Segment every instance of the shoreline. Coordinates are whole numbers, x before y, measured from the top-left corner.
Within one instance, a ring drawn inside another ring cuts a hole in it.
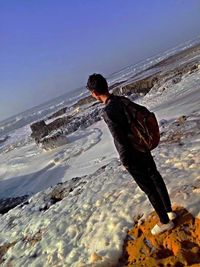
[[[200,219],[199,203],[200,185],[199,159],[200,139],[200,119],[199,100],[200,72],[199,63],[194,67],[193,63],[176,69],[164,68],[163,73],[159,72],[159,80],[154,80],[154,84],[149,93],[138,99],[139,103],[149,107],[158,115],[160,125],[161,139],[160,145],[152,152],[158,168],[166,183],[174,207],[180,215],[177,221],[177,227],[169,234],[168,240],[165,234],[156,239],[151,238],[149,230],[152,224],[157,223],[157,217],[151,216],[152,208],[149,202],[143,193],[136,185],[133,179],[121,165],[113,145],[108,130],[102,120],[95,122],[101,106],[94,103],[82,105],[79,112],[74,116],[74,123],[82,123],[82,128],[67,136],[68,142],[64,145],[46,152],[37,147],[34,142],[30,142],[8,152],[1,156],[2,167],[1,172],[2,177],[0,191],[2,196],[9,196],[30,194],[22,203],[4,211],[0,216],[0,249],[2,266],[36,266],[109,267],[116,267],[123,250],[131,249],[129,255],[123,256],[124,264],[128,265],[128,260],[136,260],[139,267],[150,257],[152,262],[158,261],[161,267],[171,262],[177,267],[182,267],[189,263],[195,265],[199,254],[198,242],[193,240],[199,228],[199,223],[196,224],[196,219]],[[148,76],[144,83],[144,90],[151,85],[152,79]],[[134,249],[130,248],[130,242],[126,244],[126,237],[133,243]],[[176,244],[175,235],[180,237],[181,241]],[[184,242],[184,229],[189,234]],[[136,86],[135,81],[127,90]],[[136,245],[141,250],[135,250]],[[167,257],[162,257],[165,251]],[[194,218],[187,214],[192,213]]]

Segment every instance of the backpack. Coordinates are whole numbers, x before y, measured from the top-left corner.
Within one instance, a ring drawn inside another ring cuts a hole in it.
[[[154,113],[149,111],[146,107],[140,105],[133,102],[127,98],[126,97],[122,97],[121,99],[123,104],[126,117],[127,117],[131,132],[131,139],[134,147],[140,151],[144,152],[152,150],[158,146],[160,139],[160,135],[158,123]]]

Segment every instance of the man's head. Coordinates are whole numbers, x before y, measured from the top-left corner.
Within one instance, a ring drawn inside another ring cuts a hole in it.
[[[100,74],[99,74],[93,73],[95,74],[90,75],[88,79],[86,88],[90,91],[93,97],[102,102],[104,102],[103,100],[104,96],[108,96],[109,95],[108,86],[106,79]]]

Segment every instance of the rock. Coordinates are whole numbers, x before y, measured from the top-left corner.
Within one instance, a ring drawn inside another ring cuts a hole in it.
[[[111,90],[112,92],[113,89],[126,82],[128,80],[122,80],[124,81],[117,82],[113,84],[110,86],[109,85],[109,90]]]
[[[180,82],[182,78],[182,75],[179,75],[175,77],[172,79],[172,84],[176,84]]]
[[[50,116],[47,118],[50,119],[55,118],[62,115],[66,113],[67,109],[67,107],[65,107],[61,109],[54,113]]]
[[[159,266],[171,266],[169,267],[180,266],[200,266],[200,219],[195,218],[183,208],[177,207],[176,212],[178,215],[177,219],[175,219],[175,228],[169,231],[159,235],[155,236],[151,235],[150,231],[157,222],[157,217],[155,216],[155,212],[151,214],[147,220],[142,224],[135,224],[134,228],[129,231],[126,238],[123,249],[123,254],[119,262],[124,262],[124,266],[146,266],[150,267]]]
[[[92,254],[90,258],[91,263],[96,263],[97,261],[101,261],[102,259],[102,257],[95,252],[93,253]]]
[[[185,57],[189,57],[191,54],[191,58],[195,52],[197,55],[200,51],[200,47],[198,43],[197,45],[190,47],[178,53],[179,54],[172,55],[165,59],[153,66],[155,67],[159,67],[166,66],[171,64],[176,63],[176,67],[177,65],[177,61],[184,58]]]
[[[159,125],[162,126],[166,125],[168,122],[166,119],[162,119],[159,121]]]
[[[31,137],[32,137],[37,141],[41,139],[43,137],[47,135],[48,135],[49,131],[47,126],[44,120],[42,120],[37,122],[36,122],[30,125],[30,127],[32,131]]]
[[[89,126],[95,122],[101,119],[101,113],[102,107],[100,107],[98,101],[86,109],[82,111],[80,115],[79,114],[80,107],[73,108],[73,114],[68,115],[60,117],[54,120],[47,124],[44,120],[31,124],[31,128],[32,132],[31,137],[35,139],[36,143],[46,150],[48,150],[67,143],[66,134],[70,134],[80,128],[85,128]],[[54,114],[47,119],[52,118],[56,115]],[[56,114],[60,114],[58,111]],[[64,109],[61,111],[64,112]]]
[[[191,68],[189,72],[190,74],[193,73],[198,70],[198,64],[197,64],[192,67]]]
[[[64,131],[59,130],[54,133],[52,133],[43,138],[39,140],[39,146],[45,150],[50,150],[63,145],[67,143],[67,138],[63,132]]]
[[[18,242],[17,241],[13,241],[15,242],[5,244],[1,246],[0,247],[0,263],[1,265],[4,261],[3,257],[9,249],[10,248],[14,246],[16,246],[14,245]],[[11,264],[6,266],[10,267],[8,266],[12,267],[13,266],[11,262]]]
[[[86,97],[82,99],[81,99],[74,104],[73,106],[74,108],[87,104],[97,101],[90,95]]]
[[[71,119],[71,116],[63,116],[63,117],[55,119],[55,120],[48,124],[47,125],[48,131],[49,133],[55,130],[63,128],[68,124]]]
[[[154,74],[141,79],[137,80],[137,76],[133,77],[135,81],[132,82],[126,81],[126,83],[122,83],[121,85],[116,87],[113,89],[113,93],[119,95],[129,95],[133,93],[140,95],[141,93],[145,95],[146,94],[155,86],[157,86],[159,91],[160,86],[162,91],[166,90],[166,87],[162,87],[168,81],[173,84],[176,84],[181,81],[183,75],[191,71],[195,71],[197,67],[196,63],[192,62],[181,66],[175,69],[171,69],[168,71],[162,72],[158,72]],[[157,65],[153,66],[154,67]]]
[[[137,93],[138,95],[142,93],[143,94],[145,94],[149,92],[150,90],[154,85],[157,81],[157,77],[153,76],[150,76],[144,79],[132,82],[125,85],[120,86],[122,87],[117,87],[113,89],[113,93],[119,95],[129,95],[133,93]]]
[[[3,199],[0,200],[0,214],[4,214],[18,205],[24,202],[28,199],[28,195],[24,195],[24,196],[15,197],[11,198]]]
[[[33,138],[34,138],[37,144],[42,143],[47,143],[47,140],[51,141],[55,141],[56,139],[62,135],[62,131],[56,132],[55,134],[51,134],[53,131],[64,128],[69,122],[71,118],[70,116],[64,116],[64,117],[56,119],[52,122],[48,124],[46,124],[44,120],[40,121],[35,123],[30,126],[32,131],[31,136]]]
[[[4,137],[0,139],[0,144],[5,142],[5,141],[10,137],[6,135],[5,137],[4,135]]]
[[[183,125],[187,119],[187,117],[183,115],[184,116],[179,116],[181,117],[177,118],[176,123],[177,126]]]

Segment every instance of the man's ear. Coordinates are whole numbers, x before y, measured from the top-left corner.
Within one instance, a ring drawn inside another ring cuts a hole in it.
[[[93,94],[97,97],[99,96],[99,93],[95,90],[93,90]]]
[[[95,90],[93,90],[92,95],[95,99],[101,102],[102,102],[101,98],[101,94],[100,94]]]

